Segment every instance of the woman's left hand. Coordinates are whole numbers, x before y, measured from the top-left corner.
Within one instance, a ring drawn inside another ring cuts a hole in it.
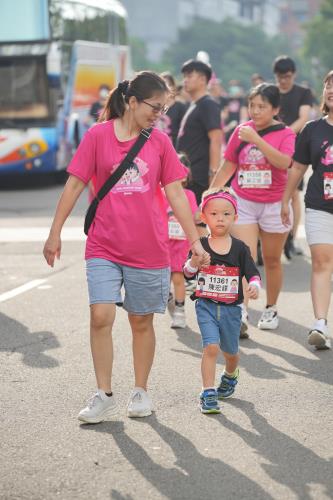
[[[200,266],[206,266],[210,264],[210,257],[209,253],[206,252],[202,246],[202,245],[199,239],[192,244],[191,248],[193,255],[195,255],[201,258]]]
[[[239,138],[242,142],[253,143],[255,144],[256,141],[259,137],[258,133],[251,126],[245,125],[239,128],[238,136]]]

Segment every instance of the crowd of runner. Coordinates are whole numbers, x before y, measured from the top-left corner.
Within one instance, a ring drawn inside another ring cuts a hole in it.
[[[121,82],[105,101],[106,88],[101,90],[104,106],[97,123],[85,135],[68,169],[70,176],[59,202],[44,252],[48,264],[52,266],[61,249],[61,228],[88,182],[93,182],[97,210],[88,234],[86,250],[87,272],[91,319],[91,346],[98,389],[79,416],[79,420],[88,423],[98,423],[116,409],[111,383],[113,352],[111,333],[118,303],[127,311],[133,336],[133,358],[135,381],[128,405],[128,417],[149,416],[154,409],[146,387],[154,356],[155,341],[153,313],[163,313],[168,306],[172,328],[186,328],[185,304],[186,290],[191,291],[202,339],[202,388],[199,405],[203,413],[220,413],[219,400],[232,395],[238,382],[239,339],[249,337],[247,301],[257,298],[262,285],[260,273],[265,276],[266,304],[257,326],[261,329],[273,330],[279,327],[278,297],[283,288],[282,253],[289,259],[302,253],[296,238],[302,211],[300,192],[305,189],[305,229],[312,260],[311,289],[314,321],[309,327],[308,342],[317,349],[330,349],[330,341],[327,319],[331,295],[331,282],[333,271],[333,70],[324,77],[322,99],[320,107],[309,87],[295,83],[296,67],[291,57],[281,56],[274,61],[272,75],[276,83],[267,82],[258,74],[253,74],[246,92],[238,81],[232,79],[225,90],[209,64],[199,59],[186,60],[181,69],[183,80],[179,87],[170,73],[157,74],[147,71],[139,73],[130,81]],[[136,146],[143,129],[145,137],[133,161],[127,165],[125,173],[103,198],[99,196],[101,188],[131,150]],[[225,369],[217,385],[215,381],[216,361],[219,350],[224,354]],[[305,188],[303,178],[310,165],[312,172]]]

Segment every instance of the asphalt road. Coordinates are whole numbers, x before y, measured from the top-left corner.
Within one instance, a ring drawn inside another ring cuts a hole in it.
[[[201,345],[192,302],[187,302],[188,329],[171,331],[168,315],[156,315],[157,352],[149,387],[157,410],[152,416],[142,419],[128,419],[125,414],[126,404],[133,382],[130,333],[124,311],[119,309],[114,334],[116,357],[114,369],[114,389],[120,408],[119,414],[110,421],[93,426],[81,425],[75,417],[94,388],[94,379],[89,348],[89,316],[83,257],[84,243],[81,230],[86,202],[84,197],[66,226],[62,257],[53,270],[47,267],[42,258],[42,242],[50,222],[60,188],[50,187],[34,190],[0,191],[0,472],[0,498],[36,500],[113,499],[120,500],[175,499],[328,499],[333,497],[333,374],[332,351],[315,352],[307,344],[307,330],[313,320],[309,289],[310,264],[308,255],[294,258],[291,264],[285,263],[285,286],[279,303],[280,325],[276,332],[263,332],[254,327],[264,305],[264,291],[258,301],[252,301],[250,310],[251,338],[241,342],[241,376],[235,397],[224,402],[222,415],[203,416],[197,408],[197,400],[200,389],[200,367]],[[333,325],[332,307],[328,321]],[[218,370],[224,369],[220,358]]]

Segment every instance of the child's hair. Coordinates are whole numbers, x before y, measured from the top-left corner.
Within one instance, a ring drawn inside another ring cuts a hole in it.
[[[209,200],[211,198],[216,198],[220,197],[217,195],[221,194],[221,198],[223,198],[230,202],[233,206],[235,210],[236,214],[237,212],[237,201],[236,197],[232,194],[229,188],[225,187],[221,188],[212,188],[207,190],[203,192],[201,202],[201,210],[202,212],[206,204]],[[222,195],[224,194],[225,196]]]
[[[333,70],[332,70],[328,72],[323,81],[324,87],[330,80],[333,84]],[[325,102],[324,97],[322,97],[322,100],[320,108],[323,114],[327,114],[329,112],[329,108],[327,106]]]

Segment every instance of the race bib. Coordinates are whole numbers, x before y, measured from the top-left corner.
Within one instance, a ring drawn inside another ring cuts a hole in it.
[[[187,239],[185,234],[180,224],[174,216],[170,216],[168,222],[168,229],[169,239],[180,240],[185,240]]]
[[[232,303],[238,299],[239,279],[239,267],[230,267],[214,265],[202,268],[198,274],[195,296],[201,298],[212,299],[219,302]]]
[[[272,183],[272,172],[270,167],[268,164],[264,165],[250,164],[240,164],[238,172],[238,183],[239,187],[244,188],[262,188],[266,189],[270,187]]]
[[[324,187],[324,199],[327,200],[333,199],[333,172],[325,172],[324,175],[323,179]]]

